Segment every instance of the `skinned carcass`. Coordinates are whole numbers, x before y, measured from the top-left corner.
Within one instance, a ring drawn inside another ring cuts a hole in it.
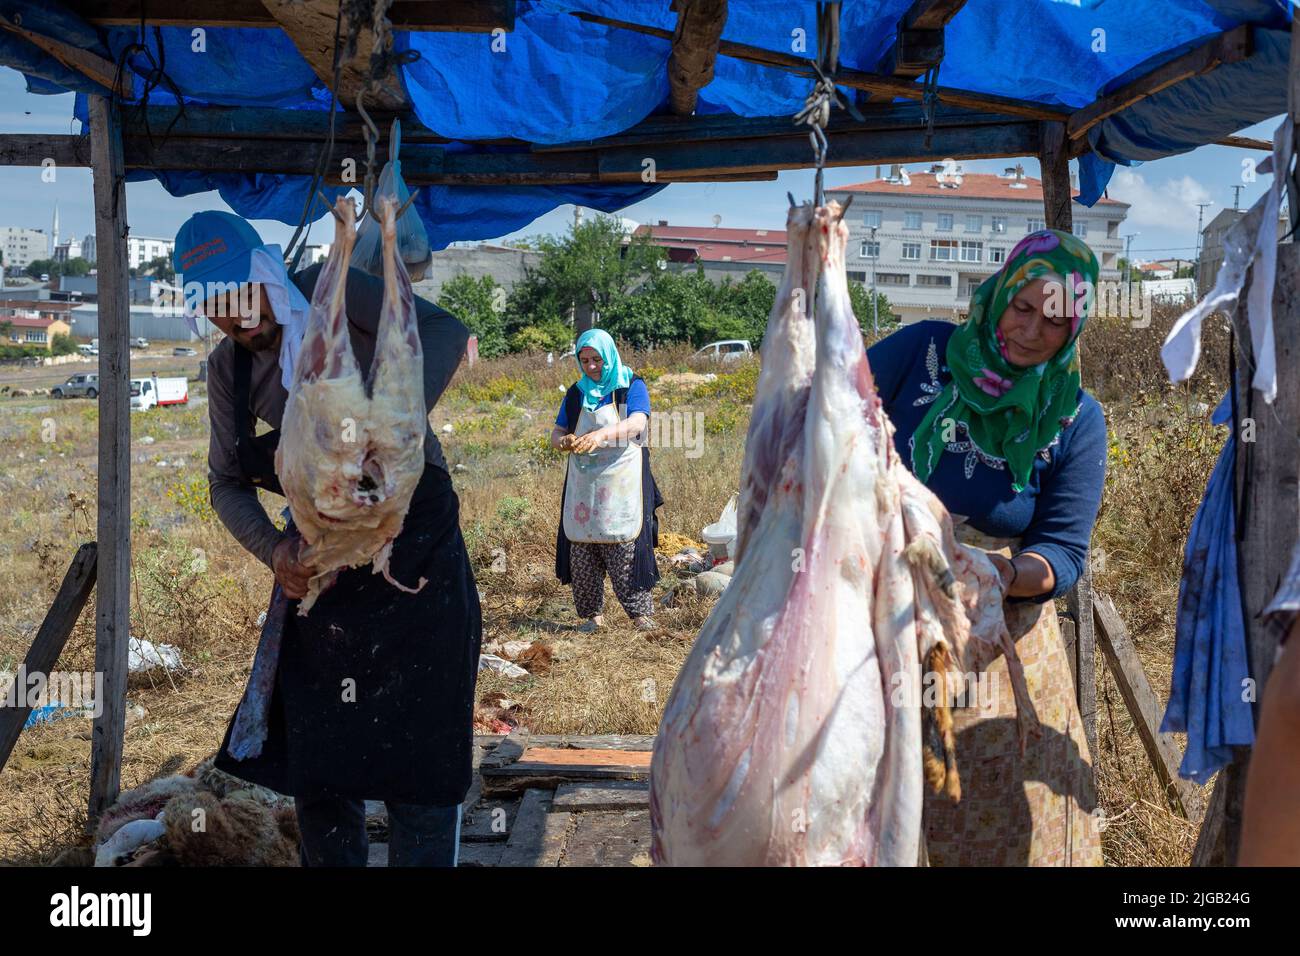
[[[423,442],[428,419],[424,402],[422,353],[410,280],[397,254],[395,227],[396,202],[383,198],[377,205],[383,229],[384,291],[372,365],[364,379],[350,342],[345,302],[348,267],[355,238],[355,209],[351,201],[340,197],[335,207],[336,236],[327,261],[318,277],[282,423],[282,435],[276,454],[276,468],[295,523],[306,543],[300,558],[317,569],[297,612],[304,616],[341,569],[369,563],[398,589],[411,592],[425,585],[408,588],[390,576],[387,561],[424,468]]]
[[[959,788],[947,702],[967,673],[1014,649],[1002,618],[1000,581],[987,556],[958,547],[943,505],[908,472],[893,449],[892,427],[879,402],[848,293],[844,256],[847,236],[838,204],[790,209],[787,274],[769,321],[747,443],[738,526],[739,557],[733,578],[704,626],[670,694],[655,745],[651,775],[652,854],[657,862],[678,865],[915,865],[921,852],[921,813],[924,782],[956,798]],[[1027,694],[1018,686],[1024,732],[1032,719]]]

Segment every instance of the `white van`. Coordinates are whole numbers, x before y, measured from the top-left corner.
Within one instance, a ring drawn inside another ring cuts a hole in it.
[[[157,405],[175,405],[188,403],[188,380],[183,377],[160,378],[155,374],[149,378],[130,379],[130,405],[133,410],[146,410]]]

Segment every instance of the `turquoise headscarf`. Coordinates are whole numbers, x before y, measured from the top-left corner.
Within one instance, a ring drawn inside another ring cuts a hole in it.
[[[575,349],[575,360],[579,364],[580,374],[577,384],[583,395],[583,407],[593,412],[603,399],[618,389],[628,387],[633,377],[632,369],[622,363],[616,346],[611,336],[603,330],[594,328],[585,332],[578,338]],[[589,347],[597,351],[603,361],[602,376],[599,382],[593,381],[582,368],[581,361],[578,357],[583,349]]]

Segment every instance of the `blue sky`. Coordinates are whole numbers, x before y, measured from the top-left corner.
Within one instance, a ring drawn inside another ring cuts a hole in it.
[[[1191,257],[1196,243],[1197,202],[1213,201],[1206,211],[1206,221],[1233,202],[1232,184],[1244,184],[1239,203],[1247,209],[1272,180],[1261,174],[1254,183],[1242,183],[1242,160],[1264,158],[1264,152],[1207,145],[1190,153],[1117,170],[1108,195],[1133,204],[1120,235],[1136,234],[1132,246],[1134,259]],[[741,228],[783,228],[787,189],[800,198],[812,195],[813,173],[803,170],[780,174],[776,182],[673,184],[648,200],[626,208],[619,214],[644,222],[662,219],[678,225],[708,225],[717,214],[723,226]],[[93,198],[89,169],[59,169],[55,183],[42,182],[39,168],[0,167],[0,195],[5,196],[0,224],[50,229],[56,199],[59,206],[61,238],[93,233]],[[73,95],[40,96],[27,93],[20,73],[0,69],[0,128],[11,133],[70,133],[79,131],[72,117]],[[170,196],[155,182],[129,183],[127,193],[128,222],[134,235],[170,238],[190,214],[205,209],[228,209],[215,192],[179,198]],[[573,207],[563,205],[511,236],[563,232],[572,221]],[[875,178],[877,167],[830,168],[825,175],[828,188]],[[293,228],[273,221],[255,221],[265,241],[287,243]],[[962,163],[969,172],[999,172],[1012,160],[993,160]],[[1270,141],[1277,119],[1243,129],[1240,134]],[[313,241],[328,241],[332,231],[321,222],[312,231]],[[1023,159],[1027,173],[1037,176],[1037,159]]]

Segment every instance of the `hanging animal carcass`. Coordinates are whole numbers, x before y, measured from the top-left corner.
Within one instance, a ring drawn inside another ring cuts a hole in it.
[[[1033,715],[1001,609],[1002,592],[996,571],[986,555],[957,546],[945,508],[906,469],[894,451],[891,425],[880,404],[849,298],[844,258],[848,232],[836,203],[796,207],[789,212],[787,272],[770,315],[743,465],[736,573],[706,622],[672,690],[657,736],[651,770],[652,853],[657,862],[681,865],[915,865],[921,850],[921,809],[924,781],[956,798],[960,790],[947,703],[968,674],[1006,652],[1025,733]]]
[[[410,280],[396,250],[396,202],[382,198],[377,206],[383,229],[384,293],[372,365],[364,378],[350,344],[345,298],[348,268],[355,237],[355,209],[351,201],[340,197],[335,207],[336,235],[329,257],[318,278],[282,424],[282,436],[276,454],[276,468],[295,523],[306,543],[300,557],[317,569],[297,612],[304,616],[342,569],[372,562],[374,571],[405,592],[419,590],[399,583],[389,574],[388,559],[424,467],[423,441],[428,419],[424,402],[422,353]]]

